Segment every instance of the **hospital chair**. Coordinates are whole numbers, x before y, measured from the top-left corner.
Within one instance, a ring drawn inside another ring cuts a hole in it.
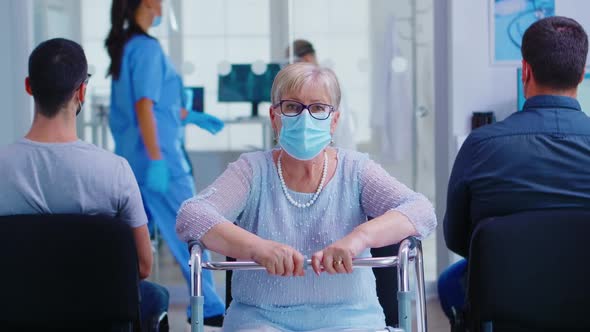
[[[467,319],[471,331],[570,331],[590,331],[590,255],[589,245],[590,227],[590,211],[574,210],[540,210],[487,219],[477,225],[472,235],[468,262]]]
[[[97,331],[131,331],[139,329],[139,281],[138,262],[133,235],[129,227],[120,221],[108,217],[80,215],[20,215],[0,217],[0,263],[0,331],[54,330]]]
[[[397,256],[364,258],[357,258],[353,260],[353,268],[374,268],[398,266],[398,293],[397,291],[399,327],[395,328],[389,327],[384,327],[383,332],[408,332],[412,330],[412,297],[410,273],[411,262],[414,266],[415,274],[417,331],[426,331],[426,309],[424,271],[421,243],[413,237],[409,237],[401,242]],[[191,328],[191,332],[203,332],[203,309],[204,299],[202,295],[201,284],[202,269],[217,270],[264,270],[264,268],[256,263],[249,261],[203,262],[201,256],[203,249],[199,242],[193,242],[188,245],[192,256],[189,262],[191,269]],[[305,262],[306,268],[311,267],[311,258]]]

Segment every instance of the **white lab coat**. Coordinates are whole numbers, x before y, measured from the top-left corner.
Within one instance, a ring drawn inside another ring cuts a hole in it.
[[[344,93],[342,93],[341,101],[339,111],[340,109],[340,115],[337,127],[333,135],[334,146],[346,149],[356,150],[355,126],[353,116],[349,107]]]
[[[395,57],[402,56],[399,46],[399,37],[394,16],[389,16],[383,40],[383,53],[374,57],[378,68],[383,69],[375,71],[375,85],[373,97],[373,108],[371,114],[371,127],[374,133],[381,137],[380,154],[380,162],[397,162],[409,158],[412,147],[412,124],[413,108],[411,96],[411,78],[409,65],[404,72],[394,72],[392,68],[392,62]]]

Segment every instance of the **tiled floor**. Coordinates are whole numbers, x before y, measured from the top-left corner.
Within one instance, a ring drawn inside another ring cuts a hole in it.
[[[186,319],[186,306],[188,303],[188,292],[187,287],[177,266],[164,244],[160,249],[158,269],[160,270],[155,269],[151,279],[167,287],[171,296],[169,315],[171,331],[178,332],[190,331]],[[441,309],[437,298],[430,296],[427,305],[427,319],[428,331],[433,332],[445,332],[449,331],[449,327],[448,322]],[[214,273],[219,294],[224,298],[225,294],[224,283],[224,273],[220,272]],[[215,328],[207,328],[206,332],[219,331]],[[214,257],[214,261],[220,258]]]

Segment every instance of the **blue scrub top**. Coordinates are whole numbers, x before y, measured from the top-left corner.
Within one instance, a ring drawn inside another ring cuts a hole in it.
[[[143,98],[148,98],[154,102],[154,113],[158,135],[158,140],[163,157],[169,166],[171,177],[175,178],[185,176],[190,173],[190,167],[183,151],[184,128],[180,118],[180,113],[183,98],[182,94],[183,86],[181,78],[164,52],[157,40],[145,35],[136,35],[129,40],[125,46],[118,80],[112,80],[111,89],[111,108],[109,123],[115,143],[115,153],[127,159],[140,185],[145,181],[146,171],[150,161],[139,130],[135,108],[136,102]]]

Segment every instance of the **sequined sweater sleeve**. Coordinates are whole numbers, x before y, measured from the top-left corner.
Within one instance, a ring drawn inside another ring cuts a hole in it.
[[[198,240],[214,226],[220,223],[227,222],[235,222],[239,215],[243,210],[247,203],[248,198],[250,194],[253,171],[249,162],[243,156],[236,161],[230,164],[223,174],[219,177],[209,186],[196,196],[184,202],[181,207],[177,215],[176,232],[180,239],[187,242],[194,240]]]
[[[420,238],[426,237],[435,229],[437,222],[433,207],[426,197],[413,191],[390,175],[379,165],[372,160],[368,160],[362,169],[360,176],[361,204],[366,215],[372,217],[378,217],[391,210],[396,211],[406,216],[416,229]]]

